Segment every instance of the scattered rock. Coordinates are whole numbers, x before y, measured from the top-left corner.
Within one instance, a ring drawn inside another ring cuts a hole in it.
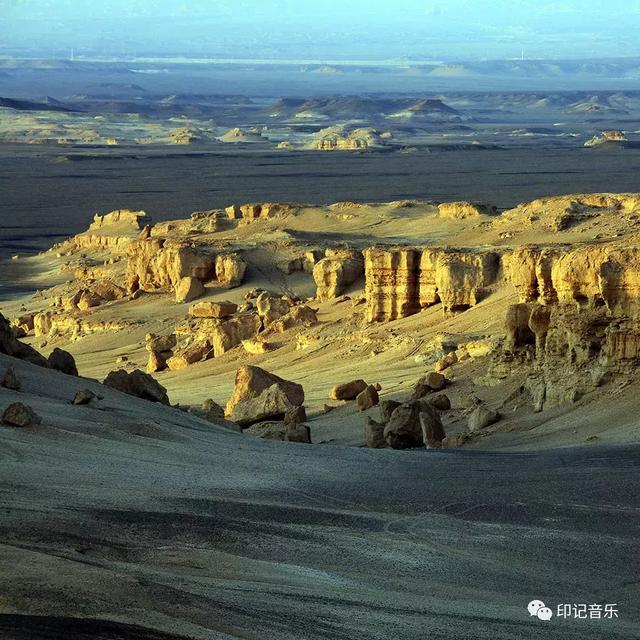
[[[124,393],[154,402],[169,405],[169,401],[166,389],[161,385],[151,376],[138,369],[131,372],[121,369],[119,370],[111,371],[104,380],[105,385]]]
[[[384,436],[386,441],[389,446],[395,449],[402,449],[423,446],[423,434],[419,416],[424,406],[422,402],[418,400],[401,404],[393,412],[384,430]]]
[[[429,405],[440,411],[445,411],[451,409],[451,402],[449,398],[446,394],[438,394],[430,397],[426,400]]]
[[[497,422],[502,417],[499,413],[489,408],[486,405],[482,404],[477,406],[470,415],[468,421],[468,428],[470,432],[475,432]]]
[[[47,367],[60,371],[68,375],[78,376],[78,372],[75,360],[71,354],[59,348],[54,348],[47,360]]]
[[[14,368],[10,366],[7,369],[1,381],[0,382],[0,386],[10,390],[16,391],[20,390],[21,386],[20,382],[15,372]]]
[[[277,296],[265,291],[258,295],[256,302],[256,308],[265,328],[275,321],[289,313],[290,307],[289,303],[281,297]]]
[[[285,424],[285,441],[311,444],[311,439],[310,428],[305,424],[295,423],[293,424]]]
[[[204,301],[192,305],[189,310],[189,315],[193,317],[202,318],[226,318],[237,312],[239,306],[234,303],[229,301],[220,301],[216,302]]]
[[[356,398],[358,407],[360,411],[365,411],[379,404],[379,395],[374,385],[368,385],[362,392],[358,394]]]
[[[357,396],[367,388],[367,384],[362,378],[335,386],[331,391],[330,398],[334,400],[342,400],[347,401],[356,399]]]
[[[202,411],[204,412],[206,419],[212,422],[216,422],[225,419],[224,412],[224,408],[213,400],[211,399],[205,399],[202,405]]]
[[[419,414],[419,420],[421,425],[424,443],[427,449],[434,448],[440,448],[442,440],[446,437],[443,426],[437,411],[431,405],[427,404]],[[427,408],[428,406],[428,410],[423,410]]]
[[[367,448],[374,448],[378,449],[388,447],[387,442],[384,436],[385,424],[379,423],[368,417],[365,427],[365,440]]]
[[[450,367],[458,362],[458,357],[456,352],[451,352],[445,356],[441,358],[435,363],[434,368],[435,372],[440,372]]]
[[[185,276],[179,280],[175,288],[175,300],[179,303],[185,303],[190,302],[204,295],[205,289],[201,281],[197,278],[190,276]]]
[[[42,420],[40,416],[30,407],[20,402],[16,402],[9,405],[3,412],[1,420],[2,424],[18,427],[33,427],[41,424]]]
[[[212,350],[212,345],[207,341],[199,341],[191,344],[182,350],[174,353],[171,357],[166,360],[167,367],[171,370],[179,370],[187,367],[192,364],[206,360],[210,357]]]
[[[84,389],[78,391],[75,395],[73,401],[73,405],[88,405],[97,395],[88,389]]]
[[[258,367],[248,365],[244,365],[237,370],[234,389],[225,409],[226,416],[231,420],[241,425],[250,425],[266,419],[282,419],[287,411],[304,404],[304,391],[301,385],[283,379]]]

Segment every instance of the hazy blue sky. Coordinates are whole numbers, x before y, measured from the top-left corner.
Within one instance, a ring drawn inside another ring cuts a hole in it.
[[[59,55],[73,46],[77,52],[108,55],[159,54],[213,55],[244,58],[383,59],[403,57],[449,59],[500,58],[519,56],[524,47],[526,57],[607,57],[640,55],[640,0],[226,0],[0,0],[0,53],[34,49]]]

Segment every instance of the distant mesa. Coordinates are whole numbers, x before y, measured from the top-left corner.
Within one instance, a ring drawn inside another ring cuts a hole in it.
[[[381,148],[385,146],[388,136],[383,137],[376,129],[370,128],[357,128],[349,131],[339,126],[335,126],[320,130],[312,139],[308,144],[308,147],[318,150],[357,150],[377,148]]]
[[[229,143],[246,143],[265,142],[267,141],[261,134],[254,130],[247,131],[237,127],[231,129],[217,139],[221,141]]]
[[[601,134],[593,137],[584,143],[584,147],[593,147],[612,143],[615,144],[627,142],[628,140],[624,133],[619,130],[609,130],[601,132]]]

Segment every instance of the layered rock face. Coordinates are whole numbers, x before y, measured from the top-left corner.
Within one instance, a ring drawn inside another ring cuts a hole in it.
[[[409,316],[428,306],[441,302],[445,313],[463,310],[476,304],[486,295],[488,288],[497,282],[500,263],[499,256],[492,252],[474,252],[450,249],[379,248],[370,248],[365,251],[365,265],[367,317],[370,322],[392,320]]]
[[[575,400],[611,377],[630,373],[640,361],[640,251],[635,242],[623,241],[604,244],[594,244],[568,248],[520,247],[504,258],[505,276],[513,285],[521,302],[508,308],[506,325],[507,333],[503,351],[494,360],[492,372],[501,372],[498,377],[505,377],[524,365],[529,368],[531,378],[529,386],[537,409]],[[522,354],[529,354],[528,358],[522,359]]]
[[[278,217],[282,217],[294,213],[299,207],[299,205],[288,203],[267,202],[269,203],[248,204],[240,205],[231,205],[225,209],[228,219],[242,219],[247,221],[251,221],[259,219],[268,219]]]
[[[140,230],[146,225],[151,224],[151,217],[147,215],[144,211],[134,211],[126,209],[116,210],[104,215],[96,214],[93,221],[89,227],[89,231],[96,231],[117,225],[130,228],[132,230]]]

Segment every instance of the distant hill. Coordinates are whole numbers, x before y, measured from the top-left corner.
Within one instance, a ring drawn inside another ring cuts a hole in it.
[[[8,108],[20,111],[46,111],[69,112],[73,112],[78,110],[64,106],[56,100],[52,98],[48,98],[43,102],[37,102],[25,100],[0,97],[0,107]]]

